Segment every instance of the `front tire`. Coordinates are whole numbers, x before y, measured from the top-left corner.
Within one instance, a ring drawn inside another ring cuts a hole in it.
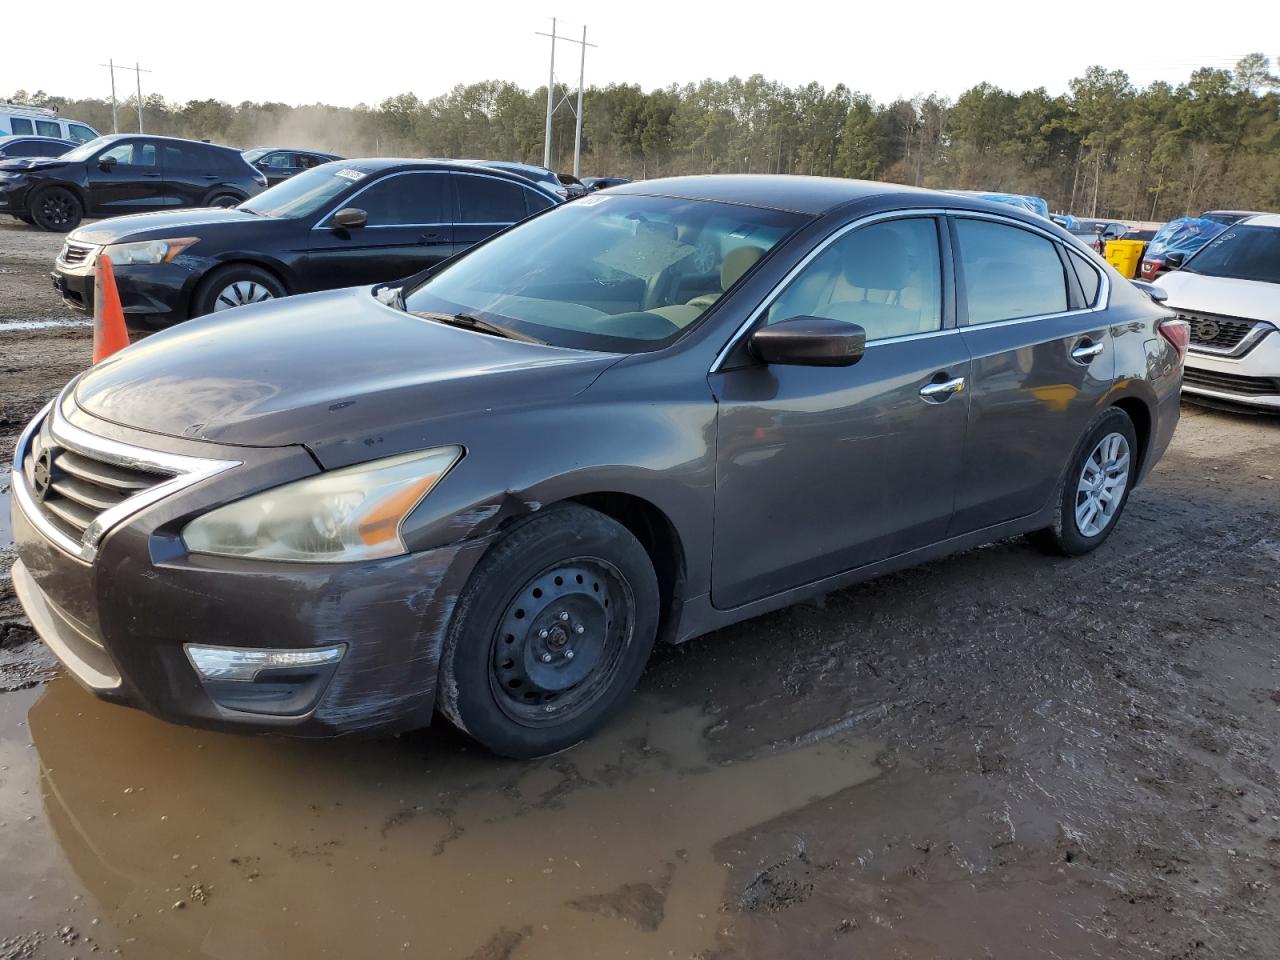
[[[191,317],[195,317],[286,296],[287,292],[279,280],[271,273],[250,264],[230,264],[210,272],[201,282],[192,299]]]
[[[1110,536],[1124,509],[1136,475],[1138,448],[1136,433],[1132,420],[1122,409],[1111,408],[1096,420],[1078,448],[1059,489],[1057,512],[1054,524],[1034,534],[1035,541],[1046,551],[1068,556],[1081,556],[1098,548]]]
[[[242,198],[233,195],[223,194],[213,197],[210,201],[208,205],[213,208],[226,209],[234,208],[242,202]]]
[[[35,225],[49,232],[69,232],[79,225],[83,217],[83,206],[77,196],[71,191],[62,187],[47,187],[36,194],[32,199],[30,206],[30,214]]]
[[[482,558],[458,601],[442,653],[439,689],[440,710],[458,727],[496,754],[521,759],[549,755],[577,744],[603,725],[632,692],[647,662],[657,633],[660,593],[652,564],[641,543],[622,525],[593,510],[573,503],[550,507],[511,531]]]

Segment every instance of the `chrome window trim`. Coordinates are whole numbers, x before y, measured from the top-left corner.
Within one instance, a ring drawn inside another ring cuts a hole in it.
[[[451,172],[445,169],[431,168],[433,169],[417,169],[400,171],[379,177],[362,186],[343,201],[330,209],[316,221],[311,230],[332,231],[346,228],[323,226],[324,223],[338,211],[347,207],[361,194],[375,186],[398,177],[413,175],[439,175]],[[396,228],[426,226],[452,226],[452,220],[438,223],[424,224],[381,224],[367,225],[359,229],[374,229],[390,227]]]
[[[70,556],[86,563],[94,562],[102,540],[108,532],[139,511],[171,495],[239,465],[243,461],[200,458],[152,450],[92,434],[70,423],[62,413],[62,404],[72,402],[73,381],[58,399],[47,404],[25,428],[15,448],[12,471],[14,496],[27,518],[44,536]],[[48,417],[50,437],[57,446],[101,461],[130,469],[163,471],[175,474],[100,513],[77,541],[54,526],[45,516],[28,484],[23,465],[35,434],[44,424]]]

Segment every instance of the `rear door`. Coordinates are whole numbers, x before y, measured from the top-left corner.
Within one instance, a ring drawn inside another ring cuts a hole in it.
[[[956,263],[957,300],[963,338],[972,357],[970,412],[963,473],[952,529],[953,536],[1032,514],[1048,503],[1084,430],[1113,384],[1115,364],[1111,335],[1104,310],[1105,282],[1101,273],[1046,232],[995,216],[958,214],[950,218]]]
[[[553,200],[533,187],[528,187],[509,179],[477,173],[455,172],[449,174],[454,185],[454,240],[459,251],[492,235],[536,212],[554,204]]]
[[[381,178],[344,200],[339,206],[364,210],[368,218],[364,228],[344,228],[331,223],[336,208],[329,210],[310,233],[309,248],[299,271],[303,290],[327,289],[396,280],[441,262],[454,254],[453,228],[448,211],[452,202],[447,171],[422,170],[393,173]]]
[[[85,163],[88,185],[89,216],[111,216],[158,210],[174,205],[167,196],[162,175],[159,146],[156,141],[140,138],[132,138],[114,144]]]
[[[164,143],[162,153],[166,200],[167,205],[174,207],[196,207],[202,205],[212,189],[224,179],[220,174],[218,158],[209,151],[194,145],[179,143]]]
[[[718,405],[718,422],[712,597],[717,608],[731,608],[945,539],[950,524],[964,446],[970,360],[953,320],[945,243],[936,217],[916,215],[870,223],[835,237],[788,281],[757,322],[768,325],[795,316],[819,316],[859,324],[868,334],[864,357],[848,367],[765,365],[744,354],[709,376]]]
[[[299,171],[296,155],[288,151],[277,151],[267,155],[258,161],[257,165],[267,177],[269,187],[273,186],[294,175]]]

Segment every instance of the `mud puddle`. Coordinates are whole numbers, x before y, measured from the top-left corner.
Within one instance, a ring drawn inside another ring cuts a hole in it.
[[[399,740],[308,743],[219,735],[170,726],[135,711],[100,704],[67,679],[57,679],[38,700],[30,693],[4,699],[0,795],[9,821],[0,831],[0,856],[13,867],[0,884],[1,935],[67,928],[136,957],[418,956],[436,958],[686,957],[711,947],[724,920],[721,910],[728,870],[712,852],[717,842],[875,777],[874,746],[846,736],[730,762],[707,760],[701,711],[644,696],[605,734],[566,755],[531,764],[500,762],[439,729]]]

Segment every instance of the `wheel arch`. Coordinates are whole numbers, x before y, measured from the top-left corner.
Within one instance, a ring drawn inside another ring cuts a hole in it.
[[[238,253],[230,259],[217,261],[213,267],[205,272],[191,287],[187,297],[187,312],[190,317],[195,307],[196,298],[204,288],[207,281],[217,272],[229,267],[245,265],[260,269],[270,274],[281,284],[287,295],[291,295],[295,292],[289,275],[279,263],[265,257],[260,257],[250,254]]]
[[[1144,476],[1150,455],[1153,432],[1153,414],[1147,402],[1136,394],[1128,394],[1115,399],[1110,406],[1119,409],[1125,413],[1133,423],[1138,442],[1137,461],[1134,477],[1139,480]]]
[[[652,502],[634,494],[607,491],[575,495],[564,501],[583,505],[609,517],[623,526],[637,538],[648,555],[658,580],[661,602],[657,642],[674,643],[678,634],[679,614],[686,593],[687,573],[685,550],[678,530],[667,514]]]
[[[236,197],[241,202],[248,200],[248,194],[237,188],[225,185],[219,185],[207,191],[203,198],[202,206],[207,206],[211,205],[212,200],[219,196],[229,196]]]
[[[82,216],[86,217],[90,216],[87,192],[73,181],[63,181],[59,180],[37,184],[27,194],[25,205],[26,211],[29,215],[33,208],[35,199],[44,192],[53,189],[62,188],[73,194],[81,205],[82,209]]]

